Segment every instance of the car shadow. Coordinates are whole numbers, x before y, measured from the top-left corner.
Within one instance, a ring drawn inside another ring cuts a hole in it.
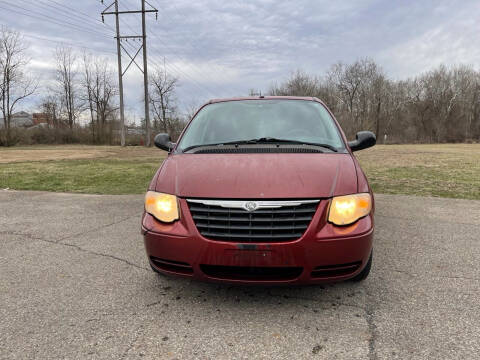
[[[207,283],[194,281],[187,279],[155,274],[151,274],[156,286],[156,292],[159,300],[163,299],[187,301],[192,306],[198,306],[203,303],[216,304],[219,308],[223,306],[228,307],[242,303],[242,307],[257,307],[277,305],[282,305],[288,303],[294,303],[308,309],[334,309],[344,306],[364,309],[367,294],[365,285],[368,281],[357,283],[349,281],[322,285],[288,286],[234,285],[218,283]]]

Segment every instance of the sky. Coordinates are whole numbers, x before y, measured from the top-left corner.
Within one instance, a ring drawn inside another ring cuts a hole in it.
[[[272,83],[286,80],[294,70],[302,70],[315,75],[323,75],[332,64],[340,61],[348,63],[364,57],[369,57],[376,61],[392,79],[402,79],[415,76],[443,63],[447,65],[468,64],[479,70],[480,62],[480,0],[445,0],[296,0],[149,0],[150,4],[159,10],[157,21],[152,13],[147,16],[149,70],[165,65],[168,73],[178,79],[177,97],[179,109],[184,112],[213,98],[248,95],[250,88],[267,92]],[[28,53],[31,59],[28,72],[40,80],[41,86],[36,96],[22,106],[27,110],[34,110],[49,87],[55,69],[54,50],[62,44],[69,46],[80,54],[84,51],[103,57],[116,70],[117,64],[114,34],[115,18],[107,15],[103,25],[100,14],[112,1],[86,0],[71,1],[61,0],[0,0],[0,24],[22,33],[28,45]],[[133,66],[125,76],[125,96],[127,117],[130,121],[142,118],[143,74]],[[121,35],[137,35],[141,33],[141,15],[121,15]],[[142,0],[119,0],[120,10],[131,10],[140,8]],[[138,43],[130,41],[124,46],[133,52]],[[124,54],[123,62],[129,58]]]

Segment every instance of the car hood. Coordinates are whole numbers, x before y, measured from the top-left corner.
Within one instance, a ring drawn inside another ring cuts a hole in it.
[[[181,197],[202,198],[256,199],[289,198],[293,199],[308,198],[324,198],[357,192],[357,176],[354,162],[350,154],[180,154],[169,156],[160,169],[156,177],[155,190],[159,192],[174,194]]]

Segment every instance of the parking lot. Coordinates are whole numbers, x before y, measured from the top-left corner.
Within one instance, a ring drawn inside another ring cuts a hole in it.
[[[56,359],[61,358],[124,359],[145,358],[168,359],[255,359],[326,359],[475,359],[480,352],[480,201],[377,195],[375,253],[372,274],[365,282],[291,288],[239,287],[191,282],[187,280],[160,277],[151,271],[145,257],[140,229],[143,197],[138,195],[118,196],[79,195],[30,192],[0,191],[0,359]]]

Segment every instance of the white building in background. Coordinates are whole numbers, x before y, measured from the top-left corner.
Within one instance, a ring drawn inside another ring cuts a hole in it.
[[[13,114],[11,118],[10,125],[12,128],[19,127],[30,127],[34,125],[33,115],[23,111]],[[4,128],[4,119],[0,117],[0,128]]]

